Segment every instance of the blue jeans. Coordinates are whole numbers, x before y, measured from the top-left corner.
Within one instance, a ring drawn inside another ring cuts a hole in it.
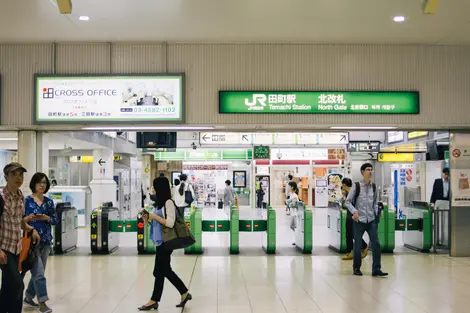
[[[51,251],[51,247],[50,244],[43,244],[41,243],[38,248],[39,255],[37,260],[35,264],[31,270],[31,279],[28,285],[26,292],[26,297],[33,299],[37,296],[39,302],[41,303],[45,302],[49,300],[47,292],[46,280],[45,275],[45,268],[47,263],[47,259]]]
[[[353,228],[354,232],[354,250],[353,269],[361,269],[362,257],[361,253],[362,243],[362,238],[365,232],[367,232],[369,236],[370,241],[370,245],[372,249],[373,255],[372,273],[375,273],[381,270],[381,250],[380,243],[378,235],[378,225],[377,221],[373,221],[369,223],[353,222],[355,223]]]

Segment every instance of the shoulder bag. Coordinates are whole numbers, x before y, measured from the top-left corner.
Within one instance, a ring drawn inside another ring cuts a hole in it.
[[[183,249],[188,247],[192,245],[196,242],[191,232],[187,226],[181,213],[177,208],[173,200],[172,201],[175,208],[175,222],[173,227],[171,228],[162,225],[162,230],[164,246],[166,249],[171,250]],[[164,214],[165,220],[167,217],[166,208],[164,205]]]

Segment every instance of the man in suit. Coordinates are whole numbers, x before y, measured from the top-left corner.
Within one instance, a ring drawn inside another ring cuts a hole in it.
[[[433,185],[433,189],[430,201],[433,207],[434,206],[435,202],[439,200],[449,200],[450,191],[449,176],[449,168],[444,168],[442,171],[442,178],[438,179],[436,179]]]

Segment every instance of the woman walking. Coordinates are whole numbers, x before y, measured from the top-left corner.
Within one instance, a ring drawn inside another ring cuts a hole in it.
[[[48,191],[50,187],[50,183],[48,177],[43,173],[35,173],[32,178],[29,186],[33,194],[25,198],[25,213],[28,218],[30,225],[37,231],[40,236],[40,242],[38,248],[39,256],[35,264],[31,270],[31,279],[27,288],[25,295],[24,303],[33,307],[39,307],[40,313],[48,313],[52,312],[45,302],[49,300],[47,292],[46,279],[44,275],[47,259],[51,251],[52,237],[51,226],[56,225],[57,221],[53,200],[44,196]],[[39,305],[33,301],[37,295]]]
[[[171,268],[171,255],[173,251],[166,248],[163,239],[163,234],[162,229],[166,227],[170,228],[174,227],[177,212],[175,204],[171,199],[171,192],[170,183],[166,177],[158,177],[153,182],[153,188],[156,195],[156,201],[153,212],[149,213],[143,213],[144,223],[151,222],[150,238],[154,242],[156,249],[155,261],[153,274],[155,278],[153,293],[150,300],[144,305],[138,308],[142,311],[154,310],[158,309],[163,291],[165,277],[175,286],[181,296],[181,302],[175,307],[182,308],[192,297],[184,283]]]

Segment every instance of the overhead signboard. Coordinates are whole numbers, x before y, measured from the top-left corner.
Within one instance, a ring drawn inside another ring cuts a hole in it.
[[[255,133],[205,132],[201,132],[199,136],[200,145],[343,145],[349,143],[349,138],[348,133]]]
[[[408,132],[407,134],[407,138],[410,139],[414,139],[418,138],[427,137],[429,133],[428,131],[417,131],[413,132]]]
[[[347,92],[337,91],[290,91],[286,92],[276,91],[219,91],[219,113],[224,114],[419,114],[419,92],[391,92],[351,91]]]
[[[381,162],[414,162],[414,153],[379,153],[378,156],[378,161]]]
[[[157,160],[175,160],[198,161],[203,161],[210,160],[214,161],[219,160],[251,160],[253,157],[253,149],[199,149],[195,150],[191,149],[176,149],[176,152],[155,152],[154,159]]]
[[[387,142],[388,144],[400,142],[404,141],[404,132],[400,131],[391,131],[387,132]]]
[[[347,151],[350,152],[359,152],[376,153],[380,152],[380,142],[378,141],[350,141],[347,146]]]
[[[250,133],[222,132],[224,133],[216,132],[201,132],[199,137],[200,139],[200,144],[211,145],[235,145],[252,144],[252,134]]]
[[[286,160],[328,160],[328,149],[310,149],[276,149],[272,151],[271,156],[271,160],[279,160],[277,159]]]
[[[73,123],[79,124],[86,123],[151,123],[166,122],[179,123],[184,122],[184,74],[150,74],[146,75],[98,75],[94,76],[74,75],[35,75],[35,110],[34,119],[36,124]]]

